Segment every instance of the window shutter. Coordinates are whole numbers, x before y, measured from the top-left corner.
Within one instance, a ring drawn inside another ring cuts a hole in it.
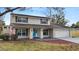
[[[26,18],[26,22],[28,22],[28,18]]]
[[[15,19],[17,23],[17,15],[15,18]]]

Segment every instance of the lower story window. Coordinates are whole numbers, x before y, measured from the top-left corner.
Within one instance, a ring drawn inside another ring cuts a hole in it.
[[[20,29],[16,29],[16,34],[19,36],[21,36],[21,30]]]
[[[44,30],[43,31],[43,35],[48,35],[48,30],[46,29]]]
[[[16,34],[19,36],[28,36],[28,29],[16,29]]]

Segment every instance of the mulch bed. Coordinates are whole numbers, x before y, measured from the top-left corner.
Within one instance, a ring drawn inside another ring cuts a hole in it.
[[[64,40],[59,39],[55,39],[49,40],[45,39],[42,41],[54,44],[78,44],[76,43]]]

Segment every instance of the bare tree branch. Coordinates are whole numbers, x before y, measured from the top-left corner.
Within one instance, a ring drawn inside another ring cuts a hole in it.
[[[22,7],[18,7],[11,9],[7,9],[7,10],[1,13],[0,12],[0,16],[2,16],[7,13],[10,12],[14,11],[15,10],[20,8]]]

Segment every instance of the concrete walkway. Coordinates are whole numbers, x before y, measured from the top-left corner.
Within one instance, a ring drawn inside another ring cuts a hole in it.
[[[60,39],[72,42],[79,44],[79,38],[57,38]]]

